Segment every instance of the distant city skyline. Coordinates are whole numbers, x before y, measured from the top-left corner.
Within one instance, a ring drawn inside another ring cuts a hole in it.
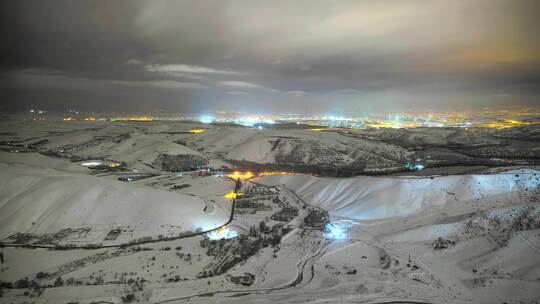
[[[160,110],[193,114],[220,111],[255,113],[335,114],[397,112],[411,110],[436,110],[498,108],[540,105],[540,4],[536,1],[475,0],[438,1],[101,1],[2,1],[0,32],[5,41],[0,52],[0,109],[4,111],[25,111],[32,107],[61,112],[71,108],[83,111],[142,113]]]

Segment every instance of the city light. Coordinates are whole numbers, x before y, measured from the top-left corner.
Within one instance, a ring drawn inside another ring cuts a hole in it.
[[[478,125],[481,127],[486,128],[503,129],[510,128],[527,125],[540,125],[540,122],[531,122],[508,119],[507,120],[488,122],[482,123]]]
[[[336,222],[332,223],[328,223],[325,227],[325,232],[324,236],[329,239],[338,240],[343,240],[347,239],[348,229],[346,226],[339,222]]]
[[[412,171],[419,171],[424,169],[425,167],[425,165],[418,163],[413,163],[407,162],[404,167]]]
[[[224,197],[228,199],[236,199],[239,195],[240,197],[241,193],[230,192],[224,195]]]
[[[248,179],[254,177],[254,175],[253,173],[249,171],[244,173],[242,173],[238,171],[234,171],[232,174],[228,174],[227,176],[233,179],[239,179],[237,178],[244,179]]]
[[[88,161],[80,163],[80,165],[87,167],[88,167],[107,166],[111,168],[118,168],[123,164],[116,162],[105,161],[95,160],[91,160],[93,161]]]
[[[278,175],[293,175],[294,173],[286,171],[264,171],[259,173],[259,176],[263,176]]]
[[[205,124],[209,124],[213,122],[214,122],[214,117],[209,115],[202,115],[199,119],[200,122]]]
[[[153,117],[149,116],[137,116],[133,117],[119,117],[111,118],[110,120],[114,122],[117,121],[135,121],[139,122],[144,121],[153,121]]]
[[[209,240],[213,240],[230,239],[238,237],[238,232],[230,229],[227,227],[223,227],[219,229],[208,233],[205,235],[207,236]]]
[[[196,134],[201,133],[206,131],[206,129],[193,129],[188,132]]]
[[[231,120],[230,122],[233,122],[237,124],[249,127],[255,127],[256,124],[274,124],[275,122],[273,119],[265,117],[264,115],[255,115],[251,116],[242,116]],[[258,126],[257,129],[262,129],[262,126]]]
[[[495,129],[504,129],[532,125],[540,125],[537,108],[518,108],[510,110],[454,111],[446,112],[408,112],[352,115],[347,117],[336,115],[311,115],[305,116],[287,113],[281,114],[254,114],[219,112],[197,116],[153,117],[153,116],[101,118],[90,116],[66,116],[63,120],[67,122],[80,120],[89,121],[142,121],[165,120],[196,120],[204,124],[216,123],[233,124],[259,129],[265,129],[266,125],[291,122],[311,126],[305,130],[317,132],[344,129],[391,129],[426,128],[445,128],[443,127],[474,129],[478,128]],[[75,111],[70,111],[71,115],[79,114]],[[34,114],[43,112],[34,109]],[[199,133],[205,131],[195,131],[191,133]],[[201,127],[193,130],[203,130]]]
[[[249,179],[255,177],[259,177],[273,175],[292,175],[296,174],[294,172],[286,171],[268,171],[256,172],[254,173],[250,171],[245,172],[235,171],[233,173],[227,174],[227,176],[235,180],[239,178],[242,179]],[[306,173],[308,175],[312,175],[314,174],[310,174]]]
[[[80,164],[83,166],[92,167],[102,165],[103,163],[99,161],[90,161],[88,162],[84,162]]]

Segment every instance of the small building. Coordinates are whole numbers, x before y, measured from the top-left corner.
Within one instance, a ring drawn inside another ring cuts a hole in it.
[[[254,283],[255,279],[255,275],[250,273],[244,273],[243,275],[237,276],[232,276],[230,277],[230,281],[236,284],[240,284],[246,286],[250,286]]]
[[[314,229],[323,230],[329,222],[329,217],[328,213],[324,210],[320,209],[311,208],[308,210],[308,214],[304,219],[304,224],[308,227],[310,227]]]
[[[299,213],[298,209],[294,207],[284,206],[281,211],[280,211],[276,213],[271,216],[271,219],[278,221],[289,221],[296,217]]]
[[[111,230],[110,230],[105,238],[105,240],[109,241],[112,240],[116,240],[118,237],[122,232],[123,231],[119,228],[115,228]]]

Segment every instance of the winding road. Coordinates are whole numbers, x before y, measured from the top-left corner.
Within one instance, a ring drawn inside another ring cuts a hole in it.
[[[167,303],[199,297],[206,297],[218,294],[226,294],[230,293],[239,294],[243,296],[254,294],[265,293],[293,288],[299,286],[304,280],[305,276],[306,266],[310,265],[310,278],[305,285],[309,284],[314,276],[314,270],[313,263],[325,254],[329,245],[334,241],[329,241],[317,249],[315,253],[307,258],[299,261],[297,264],[297,273],[295,278],[290,282],[280,286],[268,288],[250,289],[226,290],[221,290],[210,292],[204,292],[182,297],[153,302],[155,304]]]

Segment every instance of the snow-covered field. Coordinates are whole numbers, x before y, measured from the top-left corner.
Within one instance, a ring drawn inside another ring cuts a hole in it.
[[[182,122],[124,123],[82,123],[27,122],[3,121],[0,141],[0,195],[0,237],[5,247],[0,249],[3,261],[0,265],[0,303],[121,303],[125,302],[160,303],[538,303],[540,288],[540,174],[532,158],[506,160],[520,162],[521,167],[484,169],[493,163],[474,163],[475,174],[416,176],[360,176],[348,178],[320,177],[298,174],[264,176],[240,182],[194,169],[204,160],[219,170],[221,166],[234,167],[234,162],[264,165],[292,165],[349,166],[366,169],[402,167],[405,162],[420,159],[427,164],[459,159],[475,159],[477,153],[507,153],[503,141],[532,146],[538,145],[533,137],[526,143],[517,131],[465,133],[461,130],[437,129],[408,130],[314,131],[308,128],[258,129]],[[223,196],[240,186],[232,220],[232,201]],[[103,170],[81,165],[87,162],[120,165]],[[329,216],[312,225],[306,218],[327,211]],[[246,272],[254,277],[246,282],[240,283]],[[229,223],[208,235],[202,232]],[[432,168],[431,172],[445,173],[445,168]],[[190,133],[191,129],[207,129],[199,133]],[[427,149],[416,150],[423,143]]]

